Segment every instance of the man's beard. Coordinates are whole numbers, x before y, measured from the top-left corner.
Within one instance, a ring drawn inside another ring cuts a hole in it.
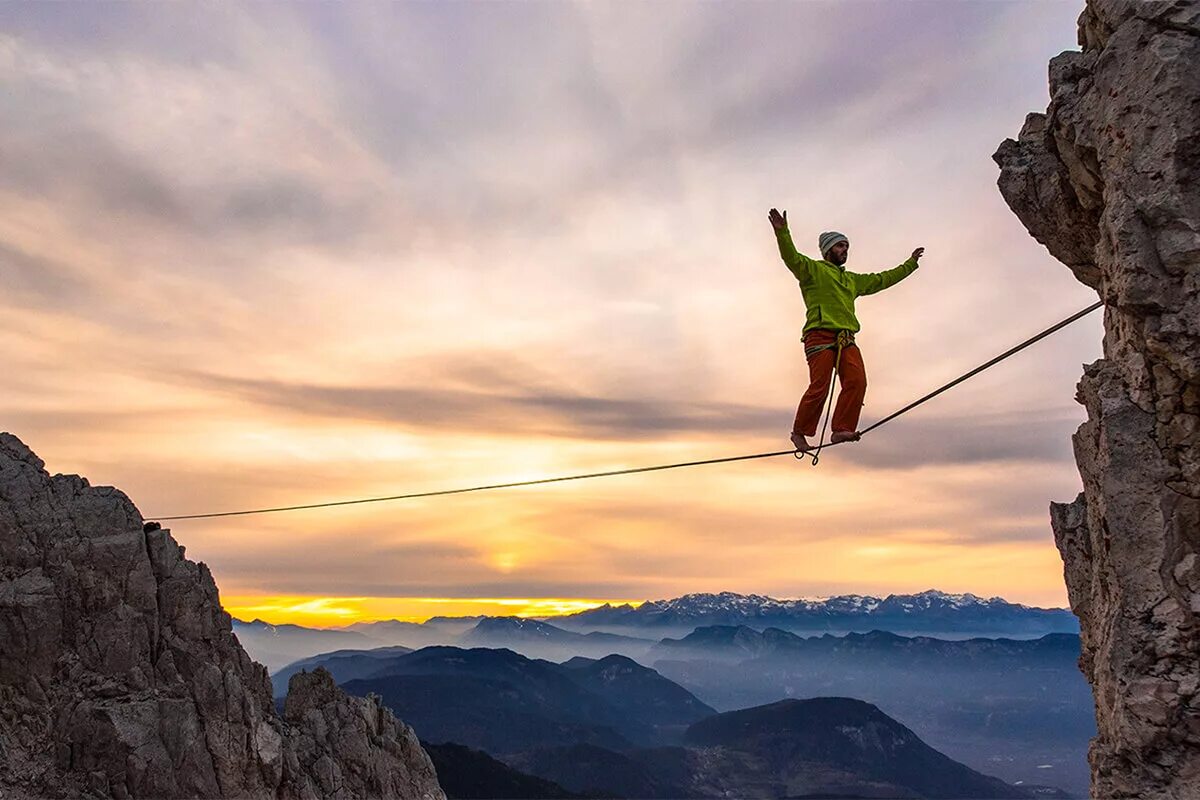
[[[846,255],[839,255],[832,252],[829,257],[830,262],[838,266],[842,266],[846,263],[847,257]]]

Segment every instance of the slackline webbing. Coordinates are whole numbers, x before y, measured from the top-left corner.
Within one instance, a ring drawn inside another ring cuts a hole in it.
[[[505,483],[490,484],[461,488],[412,493],[381,497],[236,511],[166,516],[147,516],[146,520],[167,521],[224,517],[303,510],[442,496],[492,490],[658,471],[687,467],[743,461],[799,454],[797,449],[778,451],[589,473]],[[1099,301],[1035,335],[873,424],[862,431],[863,435],[881,426],[1054,333],[1102,306],[1103,302]],[[830,443],[821,448],[826,449],[839,443]]]

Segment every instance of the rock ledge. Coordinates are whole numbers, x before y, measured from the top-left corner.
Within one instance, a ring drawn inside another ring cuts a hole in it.
[[[1093,686],[1099,732],[1090,750],[1093,796],[1108,798],[1200,798],[1200,497],[1200,110],[1200,5],[1194,0],[1090,0],[1079,20],[1080,51],[1053,58],[1049,69],[1051,102],[1045,114],[1029,114],[1017,140],[1004,141],[996,154],[1002,195],[1033,236],[1106,301],[1104,358],[1086,367],[1077,394],[1089,417],[1073,439],[1084,491],[1073,503],[1052,505],[1051,518],[1073,611],[1080,619],[1083,648],[1081,667]]]
[[[93,487],[79,476],[48,475],[41,460],[14,435],[0,432],[0,706],[0,797],[298,798],[396,797],[444,800],[432,764],[412,731],[375,700],[347,696],[324,670],[293,676],[283,718],[275,711],[267,669],[251,661],[235,637],[207,566],[190,561],[168,530],[144,530],[142,517],[124,493],[109,487]]]

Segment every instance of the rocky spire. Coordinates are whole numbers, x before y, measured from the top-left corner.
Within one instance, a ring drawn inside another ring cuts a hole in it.
[[[1200,5],[1194,0],[1090,0],[1079,20],[1080,52],[1067,52],[1050,61],[1050,108],[1028,117],[1017,141],[1005,140],[994,157],[1002,169],[998,184],[1007,202],[1035,238],[1105,300],[1104,358],[1086,367],[1077,394],[1089,417],[1073,438],[1084,491],[1073,503],[1052,505],[1051,518],[1073,609],[1080,619],[1083,644],[1081,666],[1093,687],[1099,733],[1090,751],[1094,797],[1200,798],[1200,561],[1200,218]]]
[[[411,730],[373,699],[347,697],[324,671],[294,676],[282,719],[275,710],[266,668],[250,660],[231,631],[231,619],[221,608],[216,585],[206,565],[191,562],[167,530],[143,530],[143,520],[131,501],[117,489],[91,486],[79,476],[48,475],[41,460],[15,436],[0,433],[0,796],[31,796],[319,798],[362,796],[444,799],[430,761]]]

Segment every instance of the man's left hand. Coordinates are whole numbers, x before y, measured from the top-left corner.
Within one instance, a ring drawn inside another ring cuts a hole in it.
[[[919,261],[923,254],[925,248],[921,247],[917,247],[912,253],[911,259]]]

